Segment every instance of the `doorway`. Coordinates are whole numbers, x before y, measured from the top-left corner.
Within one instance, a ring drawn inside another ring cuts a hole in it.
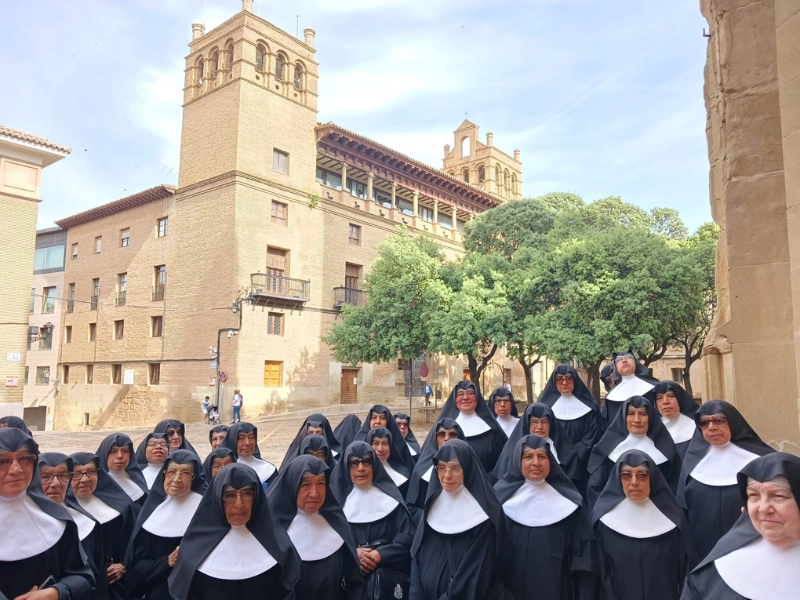
[[[355,368],[342,368],[341,385],[341,398],[340,402],[343,404],[353,404],[357,402],[358,396],[358,377],[359,369]]]

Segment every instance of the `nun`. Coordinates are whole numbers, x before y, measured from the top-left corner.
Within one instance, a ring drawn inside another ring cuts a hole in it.
[[[451,440],[443,445],[432,458],[437,476],[431,480],[422,517],[416,532],[411,552],[412,558],[411,587],[409,597],[415,600],[498,600],[509,597],[503,579],[513,562],[509,555],[510,537],[505,515],[488,477],[468,442],[460,440]]]
[[[484,401],[476,385],[470,381],[461,381],[456,385],[443,406],[440,417],[453,419],[457,421],[463,431],[470,446],[478,457],[485,471],[491,473],[499,457],[508,438],[502,427],[492,415],[487,405]]]
[[[95,453],[79,452],[70,456],[73,462],[73,484],[66,501],[68,505],[76,503],[93,517],[100,525],[103,542],[110,597],[124,597],[124,591],[120,582],[127,570],[123,561],[136,518],[136,513],[133,501],[111,477],[99,467],[99,459]]]
[[[327,418],[321,414],[312,414],[304,420],[297,434],[291,443],[280,465],[286,465],[291,459],[301,454],[300,446],[306,437],[312,435],[319,435],[324,436],[327,440],[331,451],[334,458],[340,455],[343,450],[336,437]]]
[[[223,446],[215,449],[206,456],[203,466],[206,484],[210,485],[212,480],[223,467],[227,465],[235,462],[235,455],[231,450]]]
[[[527,406],[523,416],[507,442],[493,472],[494,479],[498,480],[504,476],[511,465],[517,442],[528,435],[535,435],[541,437],[549,444],[550,452],[561,469],[580,492],[584,494],[586,486],[586,470],[582,466],[571,440],[554,415],[552,409],[545,404],[539,402]]]
[[[13,600],[19,597],[26,598],[92,600],[95,582],[80,543],[78,528],[65,507],[46,497],[43,491],[38,466],[38,447],[32,438],[18,428],[0,428],[0,528],[4,543],[0,545],[0,595]]]
[[[292,592],[300,577],[300,561],[285,529],[272,513],[259,477],[253,469],[243,464],[231,464],[221,470],[206,491],[182,539],[177,561],[168,580],[170,595],[176,600],[218,600],[224,598],[267,598],[278,600],[293,598]]]
[[[254,470],[260,477],[265,491],[277,476],[277,468],[271,463],[262,459],[258,445],[258,430],[255,425],[245,422],[238,422],[229,429],[225,442],[225,447],[233,451],[238,463],[245,464]]]
[[[336,463],[326,438],[322,435],[314,434],[305,437],[300,446],[299,455],[311,455],[323,461],[332,471]]]
[[[404,465],[402,471],[404,475],[409,474],[414,471],[415,461],[395,421],[391,412],[386,406],[380,405],[374,405],[370,410],[365,420],[354,441],[366,441],[368,435],[370,431],[378,427],[386,429],[391,433],[391,453],[393,456],[392,464],[400,464]]]
[[[149,433],[143,440],[137,448],[136,456],[136,460],[141,470],[149,491],[150,487],[151,488],[167,457],[169,452],[169,442],[165,433]]]
[[[391,432],[387,429],[383,427],[376,427],[369,432],[364,441],[373,448],[384,469],[403,495],[407,492],[408,486],[408,481],[413,471],[413,466],[410,470],[407,465],[394,454],[393,449],[393,437]]]
[[[269,490],[268,498],[274,515],[281,528],[285,528],[301,560],[299,580],[294,590],[295,600],[361,600],[363,592],[363,584],[356,547],[340,505],[330,489],[330,470],[323,462],[312,456],[305,455],[293,458]]]
[[[698,427],[687,450],[683,463],[677,494],[678,501],[685,510],[700,556],[706,556],[725,533],[732,527],[739,517],[743,506],[737,483],[737,474],[750,462],[760,456],[774,452],[772,448],[762,441],[735,407],[725,401],[712,400],[700,406],[694,417]]]
[[[418,459],[420,451],[420,446],[411,428],[411,416],[408,414],[397,412],[394,415],[394,419],[400,432],[409,448],[409,450],[415,463]]]
[[[187,450],[174,450],[166,461],[137,520],[125,563],[127,567],[126,586],[128,597],[150,600],[171,600],[168,585],[168,578],[176,563],[182,538],[199,505],[206,487],[201,462],[197,455]]]
[[[605,597],[620,600],[679,600],[683,582],[690,569],[697,563],[697,555],[685,516],[657,465],[649,455],[640,450],[628,450],[619,457],[593,511],[592,522],[597,537],[601,577]]]
[[[195,450],[186,438],[185,431],[185,425],[180,421],[173,419],[166,419],[157,424],[152,432],[157,433],[164,433],[169,444],[170,451],[181,449],[188,450],[197,454]]]
[[[651,377],[647,368],[636,360],[632,349],[613,353],[612,361],[618,377],[614,377],[615,385],[607,394],[602,410],[602,414],[606,426],[610,426],[623,402],[633,396],[641,396],[652,389],[658,380]]]
[[[655,385],[653,389],[644,394],[656,407],[664,424],[674,441],[683,460],[690,442],[697,428],[694,418],[698,408],[697,402],[675,381],[661,381]]]
[[[333,432],[340,445],[340,447],[345,448],[356,439],[362,425],[360,418],[354,414],[349,414],[336,426]]]
[[[752,460],[737,476],[738,489],[746,509],[733,527],[689,576],[681,600],[698,600],[712,597],[716,600],[775,599],[796,598],[800,592],[800,486],[800,458],[787,453],[777,452]]]
[[[594,446],[603,434],[603,420],[600,410],[591,393],[575,369],[566,363],[556,366],[539,398],[538,402],[551,408],[555,417],[571,439],[583,470],[587,469],[589,457]]]
[[[221,424],[219,425],[213,426],[209,432],[209,442],[211,446],[212,450],[214,450],[218,448],[224,444],[229,428],[227,425]]]
[[[70,515],[78,528],[78,535],[82,547],[85,553],[95,581],[95,586],[93,598],[97,600],[106,600],[108,596],[108,586],[102,533],[98,522],[88,513],[78,505],[69,506],[65,502],[72,478],[73,464],[72,459],[61,453],[52,452],[40,454],[38,459],[40,477],[44,493],[48,498],[64,507]]]
[[[393,481],[384,468],[375,451],[368,443],[358,441],[351,444],[331,475],[331,490],[341,505],[357,547],[361,570],[368,590],[375,588],[378,569],[388,570],[385,575],[396,578],[395,585],[399,584],[407,596],[410,571],[410,549],[413,542],[415,526],[411,519],[403,498]]]
[[[116,433],[106,437],[100,445],[97,451],[100,468],[106,472],[128,495],[134,503],[137,511],[144,505],[149,487],[135,458],[132,441],[126,434]]]
[[[598,572],[594,536],[588,515],[584,509],[582,496],[561,469],[551,451],[551,444],[539,436],[528,435],[515,442],[508,471],[494,487],[508,521],[510,531],[513,562],[509,571],[508,586],[516,600],[593,600]]]
[[[681,466],[681,461],[676,447],[652,403],[642,396],[634,396],[625,401],[607,430],[592,452],[588,466],[589,476],[587,488],[587,505],[592,508],[608,481],[615,464],[622,453],[628,450],[636,449],[646,453],[659,468],[673,493],[677,489]]]
[[[456,420],[447,418],[439,418],[429,432],[421,448],[420,455],[409,482],[406,498],[407,507],[415,523],[419,522],[422,514],[429,484],[434,469],[433,464],[433,457],[445,442],[454,439],[467,440]]]
[[[605,389],[606,393],[610,392],[616,384],[614,377],[615,373],[614,369],[613,364],[606,364],[601,370],[599,374],[600,379]]]
[[[32,438],[34,437],[31,432],[25,423],[24,420],[19,417],[15,416],[6,416],[1,418],[0,419],[0,428],[14,428],[18,429],[22,431]]]
[[[512,393],[508,388],[500,387],[493,391],[488,400],[488,406],[491,413],[495,418],[507,436],[510,436],[516,425],[519,420],[518,412],[515,399]]]

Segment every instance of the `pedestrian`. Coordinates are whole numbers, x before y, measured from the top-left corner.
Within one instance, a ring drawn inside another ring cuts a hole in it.
[[[430,405],[430,398],[433,392],[431,387],[430,384],[426,383],[425,388],[425,405],[428,406]]]
[[[238,389],[234,391],[234,395],[232,404],[233,408],[233,419],[231,423],[232,424],[239,422],[241,422],[241,410],[243,403],[243,397]]]
[[[208,424],[209,420],[209,410],[210,400],[209,396],[206,396],[202,403],[202,409],[204,417],[204,423]]]

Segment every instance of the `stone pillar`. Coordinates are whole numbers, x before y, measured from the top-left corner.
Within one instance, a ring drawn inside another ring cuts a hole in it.
[[[345,190],[347,189],[347,165],[344,163],[342,163],[341,175],[342,181],[342,189]]]
[[[391,193],[391,201],[392,207],[396,209],[398,208],[396,190],[397,190],[397,186],[396,182],[392,182]]]
[[[438,226],[438,199],[434,198],[433,201],[433,223],[437,224]]]
[[[485,166],[486,179],[485,184],[487,193],[497,193],[496,186],[496,179],[495,181],[496,173],[495,166],[490,163]]]
[[[415,218],[419,216],[419,210],[418,212],[419,204],[419,192],[418,190],[414,190],[413,195],[413,215]]]
[[[305,43],[309,46],[313,47],[314,43],[315,35],[315,30],[307,27],[304,31],[304,35]]]
[[[368,173],[367,192],[367,199],[374,202],[373,192],[374,176],[372,173]]]

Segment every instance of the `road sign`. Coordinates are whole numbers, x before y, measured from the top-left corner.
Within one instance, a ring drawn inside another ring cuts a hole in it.
[[[217,369],[217,362],[216,360],[212,360],[209,365],[210,369],[215,370]]]
[[[227,379],[227,373],[223,371],[221,371],[219,375],[219,378],[220,382],[225,382]]]
[[[420,366],[420,376],[424,378],[428,376],[428,372],[429,372],[427,365],[424,364]]]

